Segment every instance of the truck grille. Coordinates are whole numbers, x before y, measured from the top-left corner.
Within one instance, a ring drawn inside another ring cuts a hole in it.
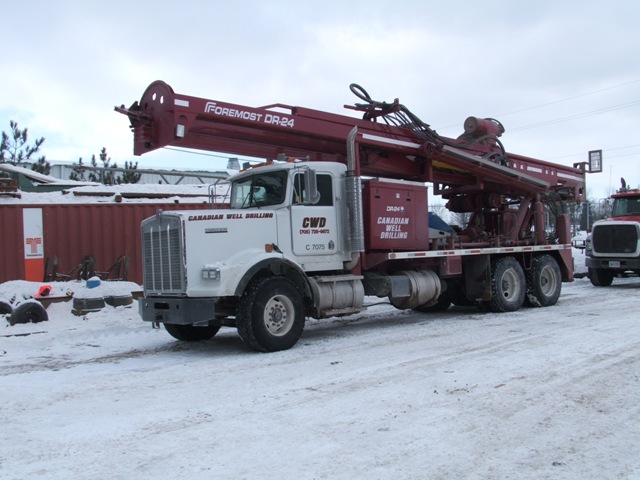
[[[183,250],[181,228],[181,222],[178,217],[166,216],[159,216],[145,220],[142,224],[142,244],[143,284],[145,293],[179,294],[185,292],[185,269],[182,254]]]
[[[638,247],[638,232],[635,224],[607,224],[603,225],[598,225],[594,226],[592,237],[593,251],[599,254],[634,254]]]

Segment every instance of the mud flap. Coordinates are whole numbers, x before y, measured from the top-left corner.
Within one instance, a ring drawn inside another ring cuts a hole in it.
[[[464,282],[466,295],[469,300],[478,300],[487,301],[491,299],[490,266],[490,257],[486,255],[468,257],[464,259]]]

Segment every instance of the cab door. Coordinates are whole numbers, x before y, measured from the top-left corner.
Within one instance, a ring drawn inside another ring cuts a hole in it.
[[[320,198],[316,204],[301,204],[304,188],[303,173],[297,173],[294,177],[293,199],[291,209],[293,253],[298,256],[323,256],[339,254],[337,212],[334,204],[335,200],[333,185],[333,177],[329,174],[317,174],[317,185]]]

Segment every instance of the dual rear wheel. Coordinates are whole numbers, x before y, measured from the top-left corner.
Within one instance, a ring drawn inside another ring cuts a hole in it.
[[[560,268],[556,260],[551,255],[543,255],[534,258],[532,267],[527,273],[527,293],[525,303],[530,306],[539,307],[544,307],[556,304],[559,298],[561,291],[562,278]]]
[[[492,275],[491,279],[492,297],[487,306],[493,312],[509,312],[518,310],[522,306],[544,307],[553,305],[557,302],[561,292],[562,276],[557,262],[551,255],[542,255],[534,258],[530,269],[525,273],[519,262],[514,257],[503,257],[496,260],[492,263]]]
[[[542,255],[534,258],[530,269],[525,272],[520,263],[513,257],[503,257],[493,260],[491,267],[491,300],[482,302],[478,305],[481,310],[497,312],[509,312],[518,310],[523,306],[544,307],[553,305],[557,302],[561,292],[562,277],[558,262],[550,255]],[[456,300],[456,296],[460,297],[462,292],[458,290],[444,292],[434,305],[415,307],[416,311],[431,313],[446,311],[452,303],[456,305],[468,305],[473,303]]]

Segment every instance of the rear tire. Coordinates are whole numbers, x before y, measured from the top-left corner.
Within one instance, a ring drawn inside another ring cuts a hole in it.
[[[211,339],[216,335],[220,328],[219,326],[205,326],[201,327],[192,325],[164,324],[166,331],[173,337],[178,340],[191,342],[207,340]]]
[[[509,312],[518,310],[523,304],[526,291],[526,281],[523,269],[514,257],[503,257],[492,262],[492,271],[491,282],[492,296],[488,304],[489,309],[494,312]]]
[[[449,309],[452,303],[450,299],[445,295],[441,295],[438,299],[435,304],[427,306],[425,305],[421,305],[413,309],[413,310],[424,313],[436,313],[443,312]]]
[[[447,291],[452,302],[454,306],[466,307],[470,307],[475,306],[477,302],[475,300],[471,300],[467,297],[465,292],[462,288],[458,287],[459,288],[452,289]]]
[[[544,255],[534,258],[531,269],[527,273],[527,303],[535,307],[544,307],[556,304],[561,293],[562,283],[562,278],[560,268],[556,260],[551,255]]]
[[[251,348],[257,351],[270,352],[285,350],[294,346],[302,334],[305,322],[304,306],[301,294],[294,283],[284,277],[266,277],[256,281],[249,286],[241,298],[237,310],[236,321],[238,332],[243,341]]]
[[[606,269],[602,269],[588,268],[588,275],[592,285],[599,287],[607,287],[611,285],[613,281],[615,275],[613,270]]]

